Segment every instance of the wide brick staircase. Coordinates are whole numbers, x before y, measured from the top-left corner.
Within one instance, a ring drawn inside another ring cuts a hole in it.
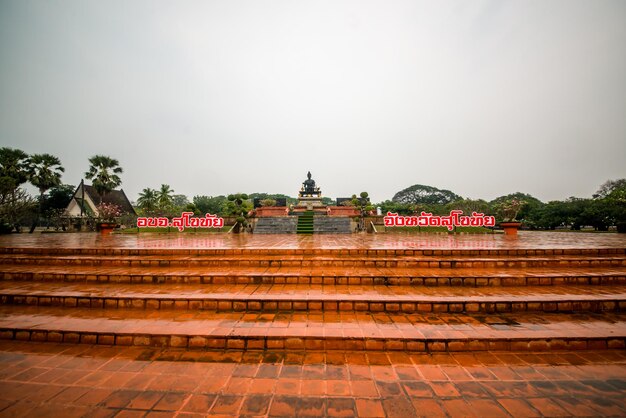
[[[204,350],[266,350],[270,351],[351,350],[438,352],[444,351],[625,349],[626,332],[626,250],[620,249],[515,250],[335,249],[153,249],[0,247],[0,339],[136,346],[175,347]]]

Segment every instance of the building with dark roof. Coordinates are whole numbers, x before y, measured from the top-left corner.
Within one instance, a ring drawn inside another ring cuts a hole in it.
[[[105,195],[101,199],[94,186],[86,185],[81,181],[65,211],[67,216],[75,217],[88,216],[99,217],[97,206],[101,203],[114,204],[121,208],[122,215],[130,214],[137,215],[132,205],[123,190],[113,190]]]

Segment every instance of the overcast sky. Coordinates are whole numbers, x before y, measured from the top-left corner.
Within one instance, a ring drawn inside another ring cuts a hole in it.
[[[311,1],[0,1],[0,146],[18,147],[29,153],[50,153],[59,157],[66,169],[63,182],[78,185],[92,155],[103,154],[117,158],[124,169],[122,186],[133,201],[143,188],[167,183],[177,192],[191,196],[248,192],[284,193],[295,197],[309,169],[326,197],[341,197],[367,190],[374,201],[389,199],[399,190],[418,183],[448,189],[465,197],[490,199],[519,190],[545,201],[575,196],[588,198],[606,180],[626,177],[626,1]]]

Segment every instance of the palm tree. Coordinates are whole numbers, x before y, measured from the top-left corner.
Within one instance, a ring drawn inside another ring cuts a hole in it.
[[[0,223],[4,220],[8,221],[13,229],[20,230],[19,220],[23,215],[30,211],[33,205],[30,198],[23,189],[20,189],[20,185],[28,181],[28,166],[27,162],[28,156],[24,151],[7,147],[1,147],[0,153]]]
[[[27,164],[28,155],[21,150],[3,147],[0,150],[0,177],[6,177],[10,178],[16,187],[24,183],[28,180],[28,162]]]
[[[96,155],[89,159],[90,166],[89,171],[85,173],[85,178],[92,180],[93,187],[94,187],[99,195],[101,204],[103,196],[122,184],[122,182],[118,174],[122,173],[123,169],[119,165],[118,160],[106,156]]]
[[[144,188],[142,192],[139,195],[137,202],[138,205],[144,212],[149,213],[153,212],[157,208],[158,202],[158,194],[157,190],[149,188]]]
[[[160,189],[157,194],[158,205],[161,210],[165,210],[172,206],[173,200],[173,196],[174,190],[172,190],[168,184],[162,184]]]
[[[30,176],[29,174],[30,183],[39,189],[40,194],[38,220],[37,218],[31,227],[30,233],[33,232],[42,214],[43,209],[44,197],[45,192],[51,188],[61,184],[61,176],[64,170],[59,159],[55,156],[48,154],[33,154],[28,161]]]

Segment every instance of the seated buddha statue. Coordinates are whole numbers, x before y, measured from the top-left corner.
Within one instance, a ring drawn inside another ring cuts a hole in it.
[[[302,183],[302,187],[300,193],[301,196],[305,196],[318,195],[320,194],[320,190],[316,187],[316,183],[315,182],[311,177],[311,175],[310,170],[307,174],[307,180],[306,180]]]

